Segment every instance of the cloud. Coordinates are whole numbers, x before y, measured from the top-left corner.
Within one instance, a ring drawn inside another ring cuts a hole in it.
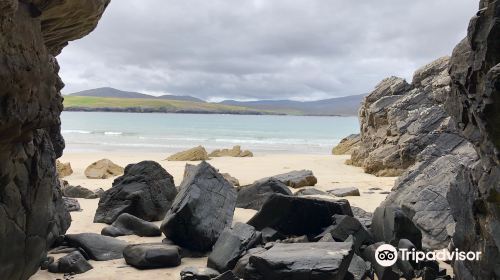
[[[470,0],[373,1],[317,0],[247,0],[233,1],[213,0],[209,1],[197,0],[176,1],[172,0],[113,0],[96,30],[87,37],[71,43],[58,58],[61,66],[60,74],[66,84],[65,93],[105,86],[132,91],[191,95],[209,100],[232,99],[279,99],[288,98],[304,100],[367,93],[382,79],[392,74],[410,79],[414,70],[438,57],[450,54],[453,48],[465,35],[469,18],[475,13],[478,4]]]

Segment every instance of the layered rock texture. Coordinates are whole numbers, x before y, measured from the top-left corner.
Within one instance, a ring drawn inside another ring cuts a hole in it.
[[[62,98],[60,92],[63,84],[57,74],[59,67],[55,58],[68,41],[80,38],[93,30],[110,0],[34,1],[2,0],[0,7],[0,101],[0,228],[0,279],[26,279],[37,270],[41,260],[56,236],[64,233],[69,226],[69,215],[62,201],[56,173],[55,160],[62,155],[64,141],[60,133],[60,121],[59,116],[62,109]]]
[[[453,217],[456,221],[455,232],[452,239],[453,246],[463,251],[481,251],[482,255],[480,261],[456,261],[453,268],[458,279],[500,279],[500,141],[500,1],[482,0],[480,4],[480,11],[470,20],[467,37],[454,49],[450,65],[450,74],[452,81],[452,96],[447,103],[447,111],[457,120],[461,132],[469,141],[473,143],[479,155],[479,161],[468,170],[457,174],[456,182],[450,189],[448,197]]]

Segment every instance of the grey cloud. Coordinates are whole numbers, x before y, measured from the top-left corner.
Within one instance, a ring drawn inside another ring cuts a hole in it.
[[[183,1],[165,0],[113,0],[97,29],[85,39],[70,43],[60,56],[61,75],[66,84],[65,93],[97,87],[109,86],[125,90],[160,93],[187,94],[207,99],[279,99],[283,98],[310,99],[331,97],[368,92],[384,77],[394,75],[410,78],[416,68],[442,55],[450,54],[454,45],[465,35],[468,20],[478,7],[475,0],[422,0],[418,1],[370,0],[349,1],[343,0],[249,0],[234,1],[226,0],[187,0]]]

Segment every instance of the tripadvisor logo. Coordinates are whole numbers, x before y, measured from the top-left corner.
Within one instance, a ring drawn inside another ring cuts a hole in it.
[[[468,252],[460,251],[456,248],[454,251],[450,252],[446,250],[423,252],[424,251],[416,251],[414,248],[410,250],[406,249],[399,249],[399,257],[404,261],[414,261],[417,263],[426,260],[451,261],[456,260],[464,261],[465,260],[472,261],[476,261],[480,259],[481,252]],[[389,244],[384,244],[379,246],[375,252],[375,258],[378,264],[382,266],[386,267],[394,265],[397,261],[398,257],[398,250],[393,246]]]

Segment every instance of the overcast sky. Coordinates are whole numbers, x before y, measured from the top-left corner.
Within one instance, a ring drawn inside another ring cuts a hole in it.
[[[123,90],[156,94],[190,95],[213,101],[224,99],[252,100],[257,99],[285,99],[308,100],[342,96],[369,92],[384,77],[395,75],[410,79],[415,69],[439,57],[450,54],[453,48],[465,35],[469,19],[477,10],[478,0],[215,0],[112,0],[96,30],[88,36],[69,45],[58,58],[61,66],[60,74],[67,87],[62,92],[67,93],[93,88],[108,86]]]

